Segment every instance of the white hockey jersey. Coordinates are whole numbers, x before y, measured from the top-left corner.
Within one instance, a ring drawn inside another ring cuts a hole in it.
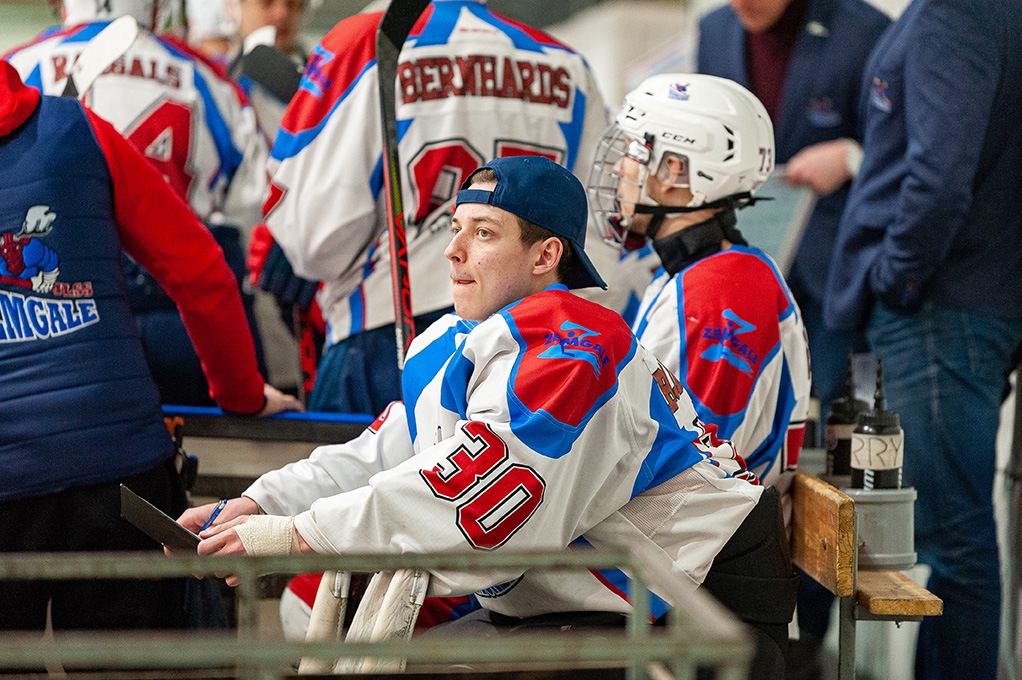
[[[472,171],[495,157],[528,154],[544,155],[569,168],[584,181],[600,134],[607,124],[605,107],[589,67],[580,55],[541,32],[498,15],[474,0],[436,0],[426,9],[400,53],[396,102],[413,313],[417,315],[450,307],[454,303],[443,251],[449,241],[450,218],[459,185]],[[265,211],[268,226],[299,275],[326,282],[318,299],[329,327],[328,343],[336,343],[355,333],[394,323],[394,310],[386,229],[375,38],[381,12],[359,14],[337,24],[311,53],[299,92],[290,102],[273,147],[271,162],[272,187]],[[586,292],[587,297],[615,307],[617,250],[603,243],[595,228],[587,241],[587,252],[611,287],[609,293]]]
[[[671,277],[662,267],[647,289],[632,327],[641,343],[653,352],[679,379],[704,423],[716,425],[718,435],[731,441],[748,466],[765,484],[779,484],[784,493],[801,451],[808,410],[811,380],[807,338],[799,309],[771,257],[756,248],[736,245],[697,261]]]
[[[133,45],[97,78],[84,103],[112,125],[146,156],[201,220],[211,223],[225,222],[242,228],[245,233],[259,221],[266,187],[265,167],[268,155],[266,139],[257,131],[254,113],[236,85],[216,74],[213,69],[181,42],[141,30]],[[86,44],[111,22],[100,20],[62,29],[56,28],[46,31],[33,42],[6,55],[26,83],[50,95],[61,95],[69,70]]]
[[[309,458],[263,476],[245,493],[270,514],[296,515],[295,528],[318,553],[416,553],[506,549],[515,551],[597,547],[637,552],[654,590],[650,615],[656,617],[701,583],[715,556],[758,501],[762,489],[746,471],[729,443],[720,441],[698,421],[693,406],[673,377],[638,343],[617,314],[574,295],[558,284],[513,304],[478,325],[448,314],[413,341],[403,376],[404,403],[396,402],[353,442],[317,448]],[[558,572],[508,570],[503,572],[433,573],[431,595],[476,593],[486,609],[521,617],[559,611],[630,611],[623,575],[615,570]]]

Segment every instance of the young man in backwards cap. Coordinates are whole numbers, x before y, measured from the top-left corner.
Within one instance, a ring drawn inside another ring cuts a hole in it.
[[[604,284],[584,251],[587,216],[586,191],[570,171],[540,156],[493,160],[470,176],[459,193],[447,250],[456,312],[437,321],[412,343],[403,377],[403,402],[394,402],[360,437],[348,443],[317,448],[308,459],[262,476],[242,497],[229,502],[214,526],[202,533],[199,554],[364,553],[422,553],[504,549],[515,551],[595,547],[634,550],[643,558],[652,591],[650,616],[657,618],[698,586],[730,571],[727,589],[750,598],[741,585],[743,573],[757,576],[757,591],[773,575],[784,594],[769,604],[786,623],[795,603],[776,491],[759,486],[731,445],[703,426],[677,380],[637,341],[618,314],[573,295],[569,289]],[[525,571],[510,569],[480,573],[431,572],[430,595],[476,594],[483,608],[469,617],[484,627],[619,625],[630,610],[624,574],[616,571]],[[181,523],[197,531],[213,509],[209,505],[185,512]],[[761,545],[753,564],[740,564],[751,545]]]

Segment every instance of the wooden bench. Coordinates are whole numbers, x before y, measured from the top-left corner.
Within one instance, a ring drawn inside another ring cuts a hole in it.
[[[902,621],[919,621],[925,616],[942,615],[943,601],[898,571],[859,571],[857,560],[858,540],[853,499],[825,481],[799,469],[794,480],[791,537],[793,563],[837,597],[840,604],[838,664],[838,680],[848,680],[855,677],[855,622],[861,620]]]

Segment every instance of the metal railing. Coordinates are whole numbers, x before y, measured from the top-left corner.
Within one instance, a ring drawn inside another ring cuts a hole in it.
[[[148,553],[11,553],[0,555],[0,580],[102,578],[106,579],[179,577],[197,574],[232,573],[241,577],[237,592],[238,621],[237,630],[190,632],[56,632],[52,638],[37,633],[0,633],[0,669],[25,669],[60,665],[80,668],[186,669],[235,667],[234,677],[259,680],[294,676],[293,663],[303,657],[326,659],[370,657],[407,660],[410,670],[416,663],[438,669],[450,664],[509,665],[516,668],[543,667],[624,667],[629,679],[645,678],[651,672],[663,678],[666,667],[678,678],[694,678],[696,666],[715,667],[720,680],[745,679],[754,644],[745,627],[708,595],[698,592],[674,608],[668,627],[651,627],[647,616],[631,616],[625,631],[608,630],[595,634],[487,637],[485,644],[450,644],[450,638],[424,636],[409,640],[369,643],[295,642],[259,637],[256,584],[260,574],[297,573],[331,570],[361,572],[415,568],[442,570],[621,568],[631,575],[632,611],[648,611],[648,596],[641,566],[629,552],[563,551],[564,552],[395,555],[204,556],[165,557]]]

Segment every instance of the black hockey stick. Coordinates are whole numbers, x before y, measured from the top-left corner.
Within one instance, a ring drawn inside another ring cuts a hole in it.
[[[134,41],[138,33],[137,21],[131,15],[125,15],[114,20],[87,43],[70,70],[61,96],[67,97],[82,98],[99,76],[116,60],[125,53]]]
[[[282,102],[287,103],[298,90],[302,75],[302,69],[286,54],[273,46],[260,44],[255,46],[241,58],[241,73],[267,90]]]
[[[407,242],[402,198],[396,110],[396,85],[399,54],[403,45],[419,16],[428,4],[430,0],[391,0],[378,28],[376,43],[381,117],[383,132],[383,168],[391,262],[391,273],[394,301],[398,367],[403,368],[405,354],[414,336],[414,330],[408,264]]]

